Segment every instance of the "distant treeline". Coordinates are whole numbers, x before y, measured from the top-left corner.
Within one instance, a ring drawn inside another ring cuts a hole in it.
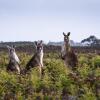
[[[34,43],[32,42],[3,42],[1,43],[0,44],[0,52],[4,51],[8,51],[7,50],[6,46],[8,45],[12,46],[10,45],[14,45],[16,47],[16,51],[21,52],[33,53],[35,48],[34,47]],[[72,47],[73,50],[77,53],[96,53],[100,54],[100,46],[87,46],[83,47],[77,46],[79,47]],[[59,52],[59,54],[61,50],[61,46],[57,46],[49,45],[44,44],[44,52]]]
[[[13,45],[17,47],[20,46],[27,46],[25,45],[29,46],[27,45],[33,45],[34,42],[26,41],[20,41],[22,42],[19,41],[17,42],[0,42],[0,47],[4,47],[8,45],[11,45],[9,46]]]

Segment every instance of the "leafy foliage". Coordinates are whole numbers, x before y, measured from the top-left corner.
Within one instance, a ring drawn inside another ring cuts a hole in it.
[[[0,100],[8,99],[9,100],[26,100],[49,100],[53,100],[58,99],[56,100],[65,99],[69,100],[72,98],[75,100],[99,100],[100,98],[100,74],[100,56],[91,54],[78,54],[79,66],[78,64],[77,68],[75,72],[72,72],[69,68],[65,67],[64,63],[60,58],[58,53],[46,53],[44,58],[44,62],[43,75],[41,80],[39,76],[39,71],[37,67],[31,70],[28,74],[24,75],[19,75],[15,73],[10,72],[6,72],[6,66],[8,63],[8,57],[6,53],[2,52],[0,54]],[[32,55],[24,53],[18,53],[19,56],[21,60],[21,67],[23,70],[25,66],[28,61],[31,57]]]

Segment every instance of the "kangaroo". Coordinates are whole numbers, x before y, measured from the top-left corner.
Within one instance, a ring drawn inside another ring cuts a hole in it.
[[[7,46],[9,53],[9,63],[7,67],[7,71],[13,71],[18,72],[19,75],[20,73],[20,64],[19,66],[20,62],[20,61],[15,51],[15,50],[14,46],[9,47],[11,46]]]
[[[40,74],[41,76],[43,64],[43,54],[44,56],[43,49],[43,41],[41,40],[42,41],[34,42],[35,46],[35,54],[34,55],[27,64],[25,69],[26,71],[26,72],[32,68],[35,67],[39,67]]]
[[[61,53],[61,57],[64,61],[66,66],[67,66],[72,69],[75,69],[77,65],[78,62],[76,54],[75,54],[70,45],[69,40],[70,33],[69,31],[66,35],[63,31],[64,38],[64,42],[62,46]]]

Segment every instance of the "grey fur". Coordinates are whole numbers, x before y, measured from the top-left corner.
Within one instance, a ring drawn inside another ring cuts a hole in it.
[[[70,67],[72,69],[76,68],[78,62],[76,54],[74,52],[70,46],[69,39],[70,33],[69,31],[66,35],[63,31],[64,39],[64,43],[62,47],[61,54],[61,56],[64,61],[66,66]]]
[[[7,71],[14,71],[18,73],[19,75],[20,73],[20,64],[19,66],[20,61],[15,51],[15,50],[14,46],[10,47],[11,46],[7,46],[7,47],[9,51],[9,63],[7,67]]]
[[[25,70],[27,71],[31,69],[31,68],[38,67],[39,67],[40,73],[41,74],[42,73],[43,61],[43,54],[44,56],[43,49],[43,44],[42,39],[41,41],[35,42],[34,41],[35,48],[35,52],[34,56],[30,59],[26,66]]]

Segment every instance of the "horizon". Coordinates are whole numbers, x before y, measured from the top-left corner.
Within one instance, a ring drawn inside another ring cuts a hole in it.
[[[33,41],[0,41],[0,43],[11,42],[35,42]],[[47,42],[43,40],[43,42],[47,44],[47,43],[52,42],[63,42],[65,40],[59,41],[49,41]],[[81,43],[82,40],[77,42],[78,41],[76,41],[70,39],[70,41],[72,41],[76,43]],[[100,40],[99,38],[94,35],[90,35],[89,37],[86,37],[89,38],[91,36],[94,36],[98,39]],[[36,40],[39,41],[41,40]],[[85,38],[85,39],[86,39],[87,38]],[[84,39],[83,38],[83,40],[84,40]]]
[[[63,37],[62,33],[64,32],[66,33],[70,31],[71,33],[70,40],[72,40],[76,42],[79,42],[84,39],[90,37],[88,36],[93,35],[100,39],[100,28],[99,30],[100,22],[100,15],[99,11],[100,7],[100,1],[98,0],[86,0],[88,1],[80,0],[74,0],[76,1],[70,0],[54,0],[56,1],[50,0],[14,0],[16,1],[10,0],[0,0],[0,31],[1,35],[0,37],[0,41],[8,42],[13,41],[33,41],[42,40],[47,43],[48,42],[50,41],[57,42],[63,41]]]

